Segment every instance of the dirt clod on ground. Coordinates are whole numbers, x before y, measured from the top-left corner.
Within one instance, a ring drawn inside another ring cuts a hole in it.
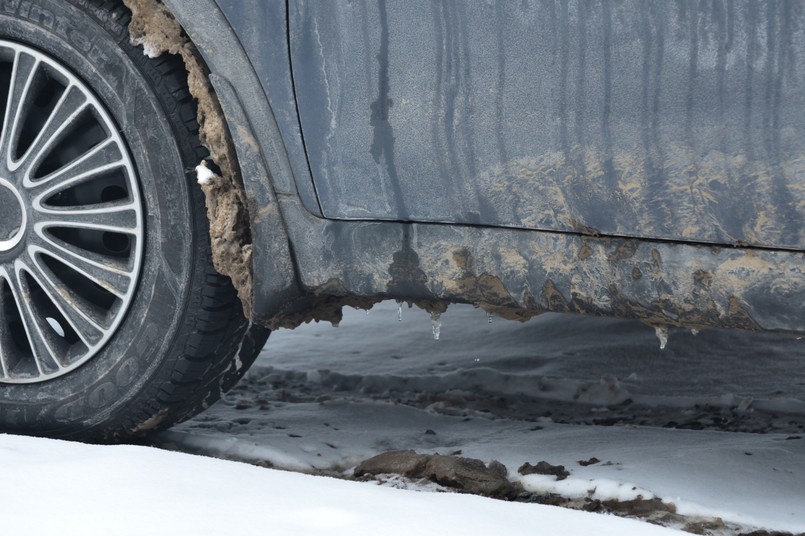
[[[635,499],[622,501],[616,500],[607,500],[603,501],[593,500],[588,501],[589,506],[585,509],[589,511],[602,511],[636,517],[647,518],[658,513],[665,513],[676,514],[676,506],[671,503],[665,503],[660,498],[644,499],[639,497]]]
[[[726,526],[721,518],[716,518],[712,520],[706,520],[687,523],[682,529],[684,531],[692,534],[703,535],[710,535],[713,531],[717,531],[725,528]]]
[[[544,461],[539,461],[535,466],[527,462],[518,468],[518,473],[522,475],[540,474],[543,475],[551,475],[555,476],[557,480],[565,480],[570,474],[563,465],[553,465]]]
[[[770,531],[762,530],[759,530],[748,533],[742,533],[737,536],[805,536],[805,533],[799,533],[795,534],[788,532]]]
[[[477,494],[495,498],[513,499],[520,490],[508,480],[506,466],[494,460],[487,465],[479,459],[453,456],[418,454],[412,450],[387,452],[363,461],[354,471],[354,477],[383,474],[396,474],[413,479],[425,479],[463,493]]]
[[[252,246],[247,203],[236,155],[223,112],[208,77],[208,73],[199,53],[178,22],[163,4],[157,0],[123,0],[125,5],[133,13],[129,28],[132,44],[144,46],[144,50],[151,58],[167,53],[181,56],[188,74],[188,88],[198,105],[199,136],[202,144],[209,150],[211,160],[220,170],[220,175],[202,186],[206,197],[212,247],[213,263],[218,272],[231,278],[243,305],[246,317],[251,319],[252,287]]]
[[[591,458],[587,460],[580,460],[577,462],[579,465],[584,467],[600,463],[600,460],[594,457]]]

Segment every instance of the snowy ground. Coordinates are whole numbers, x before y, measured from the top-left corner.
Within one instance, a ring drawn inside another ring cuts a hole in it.
[[[703,534],[745,534],[757,529],[798,533],[805,530],[805,343],[788,338],[744,333],[672,331],[667,348],[662,352],[652,330],[634,322],[548,315],[523,324],[495,320],[470,307],[453,307],[442,317],[441,340],[433,341],[430,317],[420,310],[403,308],[401,323],[395,303],[383,303],[369,313],[349,311],[338,330],[321,324],[275,333],[249,375],[225,400],[195,419],[161,435],[155,443],[166,448],[206,454],[310,474],[353,478],[356,465],[383,452],[411,449],[417,453],[502,462],[519,500],[637,517]],[[569,510],[554,526],[556,511],[539,504],[516,504],[464,495],[408,492],[409,500],[439,509],[432,523],[447,515],[469,523],[466,534],[515,534],[531,525],[549,527],[540,534],[600,534],[614,517]],[[362,523],[376,519],[375,501],[395,501],[386,486],[441,492],[472,484],[420,472],[408,478],[382,474],[373,478],[385,487],[321,479],[322,486],[356,486],[373,497],[366,508],[349,501],[333,508],[347,508]],[[525,525],[480,530],[490,511],[475,508],[477,503],[489,508],[514,508],[504,516],[525,516]],[[517,472],[524,463],[564,466],[568,478]],[[321,496],[318,484],[304,484]],[[637,535],[654,526],[643,522]],[[595,531],[585,524],[592,514]],[[436,523],[426,534],[441,532]]]
[[[3,534],[33,536],[89,536],[266,535],[389,536],[466,534],[471,535],[595,534],[601,536],[660,536],[676,532],[613,516],[603,516],[546,506],[498,501],[470,495],[417,493],[346,481],[273,470],[238,463],[132,446],[99,447],[59,441],[0,435],[0,506]]]
[[[0,434],[0,512],[4,533],[33,535],[236,534],[351,535],[508,534],[648,536],[666,534],[760,535],[805,533],[805,343],[788,338],[732,332],[672,332],[667,348],[660,352],[653,330],[633,322],[547,315],[523,324],[492,320],[470,307],[452,307],[442,319],[441,340],[433,341],[431,319],[423,311],[403,309],[400,323],[396,304],[385,303],[366,313],[349,311],[338,330],[322,324],[274,334],[251,373],[222,402],[196,418],[154,438],[163,449],[130,446],[102,447]],[[453,492],[461,489],[516,499],[509,501]]]

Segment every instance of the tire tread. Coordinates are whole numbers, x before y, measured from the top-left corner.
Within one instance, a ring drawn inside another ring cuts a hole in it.
[[[148,432],[155,431],[190,417],[219,398],[223,391],[231,387],[256,358],[268,335],[268,330],[250,324],[243,316],[242,305],[229,278],[219,274],[213,269],[206,212],[202,195],[197,192],[192,201],[197,232],[196,257],[190,298],[198,302],[185,308],[183,324],[176,335],[172,355],[155,375],[149,389],[144,389],[142,399],[131,405],[129,411],[90,433],[93,439],[104,441],[126,439],[141,431],[141,425],[160,415],[168,415]],[[147,80],[166,115],[170,119],[177,143],[183,154],[185,170],[191,170],[202,160],[209,157],[209,151],[200,143],[196,104],[188,88],[185,68],[181,57],[165,53],[153,59],[144,55],[141,48],[130,44],[127,28],[131,15],[120,0],[94,0],[93,4],[127,29],[121,35],[115,35],[110,26],[88,9],[87,13],[110,32]],[[240,368],[233,366],[237,358],[244,365]],[[191,175],[185,179],[194,182]]]

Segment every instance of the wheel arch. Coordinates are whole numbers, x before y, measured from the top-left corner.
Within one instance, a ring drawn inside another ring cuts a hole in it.
[[[206,196],[210,221],[214,263],[217,270],[231,278],[243,303],[245,315],[253,322],[271,327],[272,321],[298,301],[303,294],[298,283],[291,247],[277,196],[278,191],[290,196],[296,191],[294,177],[280,130],[256,73],[236,34],[215,0],[123,0],[134,15],[129,28],[133,38],[151,55],[167,52],[182,55],[187,69],[190,89],[199,104],[199,120],[202,137],[221,176],[202,186]]]

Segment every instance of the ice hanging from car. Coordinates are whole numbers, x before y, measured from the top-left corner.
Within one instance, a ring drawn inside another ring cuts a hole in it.
[[[441,313],[435,313],[431,313],[432,332],[434,340],[438,341],[440,338],[441,322],[440,317],[441,319]]]
[[[668,326],[655,326],[655,333],[660,343],[660,350],[664,350],[667,344],[669,336]]]

